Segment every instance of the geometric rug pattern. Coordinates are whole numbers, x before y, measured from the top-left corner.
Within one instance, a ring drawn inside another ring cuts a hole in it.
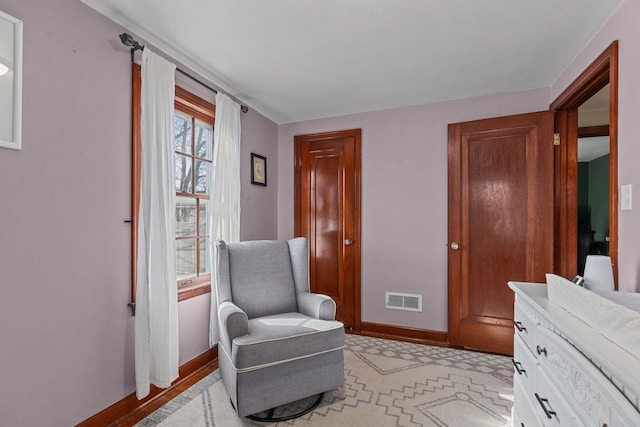
[[[302,417],[274,425],[317,426],[348,426],[360,427],[382,426],[499,427],[512,425],[510,414],[513,401],[513,370],[510,358],[483,353],[394,341],[348,334],[345,343],[345,385],[340,389],[326,393],[319,407]],[[166,427],[201,426],[205,427],[222,426],[259,426],[265,424],[238,417],[232,407],[217,370],[136,424],[141,427],[159,426]],[[308,399],[276,409],[276,417],[294,412],[308,403]]]

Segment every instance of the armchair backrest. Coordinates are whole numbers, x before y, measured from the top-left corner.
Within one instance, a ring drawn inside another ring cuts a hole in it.
[[[289,241],[250,241],[226,244],[222,241],[216,242],[216,252],[215,271],[219,302],[231,301],[245,312],[250,319],[274,314],[297,311],[296,292],[308,290],[308,246],[305,239],[293,239]],[[292,243],[295,250],[289,251]],[[306,259],[303,259],[306,252]]]

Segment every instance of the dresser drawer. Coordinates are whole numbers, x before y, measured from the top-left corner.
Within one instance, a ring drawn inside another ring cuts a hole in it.
[[[533,396],[535,389],[535,378],[537,362],[534,356],[520,337],[516,335],[514,338],[514,356],[512,360],[514,367],[514,382],[517,378],[521,383],[528,395]]]
[[[536,392],[534,395],[534,404],[536,407],[535,412],[542,422],[541,425],[548,427],[580,427],[584,425],[578,421],[578,417],[569,404],[542,369],[537,371],[536,380]]]
[[[560,392],[575,410],[576,414],[584,424],[589,426],[634,427],[640,426],[640,413],[625,399],[620,394],[613,384],[587,359],[575,348],[554,332],[540,326],[537,332],[538,360],[540,367],[537,376],[541,370],[545,372]]]
[[[514,322],[515,334],[520,337],[532,353],[535,349],[535,339],[536,329],[538,322],[531,313],[527,309],[525,304],[516,300],[514,311]]]
[[[514,395],[513,418],[513,427],[537,427],[541,425],[541,421],[537,417],[534,408],[532,407],[533,399],[535,399],[533,391],[530,393],[526,391],[519,378],[515,378],[514,383]]]

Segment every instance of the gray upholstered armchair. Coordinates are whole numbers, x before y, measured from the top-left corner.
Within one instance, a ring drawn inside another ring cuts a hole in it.
[[[252,241],[226,244],[222,241],[216,241],[216,281],[218,293],[219,361],[221,376],[233,404],[240,416],[246,416],[341,387],[344,382],[344,367],[343,350],[345,334],[343,325],[335,320],[335,302],[327,296],[310,293],[308,265],[309,255],[308,241],[303,237],[285,241]]]

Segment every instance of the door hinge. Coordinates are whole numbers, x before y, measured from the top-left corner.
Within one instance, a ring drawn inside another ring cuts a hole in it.
[[[553,141],[554,146],[559,146],[560,144],[561,139],[560,138],[560,133],[554,133],[554,143]]]

